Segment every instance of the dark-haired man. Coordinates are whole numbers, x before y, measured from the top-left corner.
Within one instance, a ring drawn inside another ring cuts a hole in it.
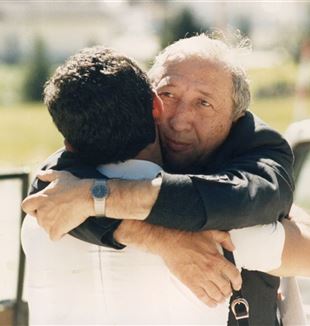
[[[157,183],[157,177],[151,182],[125,182],[114,180],[108,182],[110,191],[106,201],[106,215],[112,217],[135,218],[145,218],[157,197],[159,201],[159,206],[166,207],[161,214],[148,218],[149,222],[180,228],[194,230],[206,227],[222,229],[256,224],[253,211],[262,218],[261,223],[286,215],[291,201],[291,153],[285,142],[274,132],[262,124],[256,122],[249,113],[244,114],[248,102],[239,98],[246,84],[240,82],[241,71],[226,62],[223,69],[219,54],[228,53],[221,43],[207,40],[214,48],[205,59],[194,49],[190,55],[184,51],[179,51],[180,58],[170,55],[165,59],[157,82],[152,78],[168,110],[159,118],[161,137],[165,150],[167,162],[171,162],[171,168],[197,173],[210,173],[206,176],[175,176],[163,174],[163,184]],[[212,249],[213,245],[204,246],[203,256],[193,255],[189,264],[198,265],[198,272],[203,269],[197,262],[198,256],[203,262],[201,266],[206,267],[204,256],[213,262],[206,276],[194,275],[190,281],[185,279],[181,261],[192,246],[188,245],[181,248],[165,249],[162,255],[168,264],[201,299],[210,304],[220,300],[231,291],[227,279],[231,280],[234,286],[238,287],[238,276],[232,272],[231,266]],[[58,215],[59,224],[55,223],[53,204],[42,210],[42,195],[34,196],[25,202],[25,206],[29,211],[36,210],[39,222],[57,238],[94,213],[89,188],[92,182],[69,179],[69,187],[75,183],[87,190],[83,199],[79,188],[75,187],[69,196],[65,196],[65,202]],[[144,224],[131,222],[127,223],[123,222],[114,234],[123,242],[153,245],[164,243],[169,237],[164,236],[166,231]],[[184,196],[189,199],[188,203],[177,201],[178,205],[174,207],[162,200],[169,189],[173,189],[181,181],[181,188],[173,193],[177,200]],[[255,308],[251,318],[257,322],[269,320],[275,321],[275,306],[267,306],[263,317]],[[63,214],[63,207],[70,207],[75,198],[82,200],[77,213]],[[236,149],[236,142],[241,135],[252,141]],[[102,232],[99,240],[110,241],[110,245],[119,246],[112,237],[113,232],[107,232],[110,236],[102,238]],[[229,201],[227,205],[216,205],[216,196],[220,196],[221,200]],[[120,221],[111,224],[103,231],[113,231]],[[175,235],[171,239],[183,239],[183,233],[170,232]],[[267,277],[257,274],[257,283],[266,281]],[[45,193],[49,196],[54,195],[52,184]],[[126,197],[123,191],[127,186],[131,191],[131,196]],[[203,212],[207,206],[208,222],[205,226],[205,216]],[[203,69],[208,70],[209,81],[204,78]],[[204,284],[198,287],[193,286],[197,279]],[[227,218],[232,207],[235,211],[231,219]],[[275,287],[267,291],[275,297]],[[51,180],[56,176],[51,173],[45,180]],[[171,257],[171,252],[179,252],[180,256]],[[153,241],[154,234],[163,236]],[[264,208],[260,212],[256,212],[256,207]],[[180,140],[175,139],[175,135],[183,136]],[[266,205],[272,196],[272,205]],[[265,213],[273,207],[273,212]],[[252,290],[249,286],[248,296]],[[233,98],[230,96],[233,88]],[[247,283],[247,273],[244,282]],[[78,219],[71,219],[72,215]],[[175,215],[170,217],[172,211]],[[273,280],[275,286],[277,281]]]

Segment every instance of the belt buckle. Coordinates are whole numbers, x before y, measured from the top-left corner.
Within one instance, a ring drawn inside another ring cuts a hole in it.
[[[249,318],[249,305],[246,299],[242,298],[236,298],[238,299],[234,299],[231,304],[231,308],[236,320],[245,319],[245,318]],[[243,311],[236,311],[236,307],[238,306],[241,305],[244,307]]]

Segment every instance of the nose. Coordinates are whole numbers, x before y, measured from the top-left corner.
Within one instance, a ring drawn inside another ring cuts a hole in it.
[[[169,122],[170,127],[174,130],[178,132],[191,130],[192,115],[193,113],[189,106],[183,101],[179,101],[175,107],[175,109],[170,113]]]

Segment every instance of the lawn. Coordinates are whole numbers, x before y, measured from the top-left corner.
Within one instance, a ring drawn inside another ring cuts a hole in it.
[[[26,166],[33,167],[62,145],[62,138],[53,123],[46,109],[40,104],[25,104],[14,107],[6,108],[0,108],[0,146],[1,150],[0,163],[0,167],[22,167]]]
[[[0,163],[0,167],[21,167],[26,166],[33,168],[63,144],[62,138],[53,123],[45,107],[41,104],[22,104],[18,106],[6,108],[0,108],[0,146],[1,150]],[[252,103],[251,110],[280,132],[284,131],[292,120],[293,115],[294,97],[288,97],[286,98],[260,99],[254,99]],[[310,117],[310,98],[308,104]]]
[[[32,168],[36,166],[50,154],[63,144],[62,138],[54,126],[48,113],[43,104],[33,103],[26,104],[21,102],[22,86],[24,78],[25,66],[10,66],[0,65],[0,146],[1,150],[0,163],[0,167],[19,167],[28,166]],[[293,91],[297,72],[297,65],[291,62],[276,67],[253,70],[249,71],[249,76],[251,84],[251,91],[253,95],[251,110],[276,129],[281,132],[285,131],[290,122],[294,120],[294,111],[295,100]],[[255,94],[262,93],[262,90],[267,93],[271,90],[276,90],[281,92],[275,97],[271,97],[270,94],[265,96],[255,96]],[[310,97],[307,102],[308,117],[310,115]]]

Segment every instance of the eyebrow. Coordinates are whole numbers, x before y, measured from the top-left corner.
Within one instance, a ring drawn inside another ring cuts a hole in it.
[[[198,89],[197,87],[196,92],[199,93],[204,96],[208,97],[213,100],[217,99],[210,93],[199,88]],[[168,82],[162,85],[157,87],[157,89],[162,89],[160,88],[166,87],[177,88],[177,84],[175,84],[173,80],[168,80]]]
[[[162,85],[158,86],[158,88],[166,87],[170,87],[174,88],[178,87],[172,82],[167,82],[169,83],[166,83]]]
[[[200,89],[196,90],[201,94],[207,97],[211,97],[209,98],[214,99],[216,98],[210,93],[206,91],[204,91]]]

